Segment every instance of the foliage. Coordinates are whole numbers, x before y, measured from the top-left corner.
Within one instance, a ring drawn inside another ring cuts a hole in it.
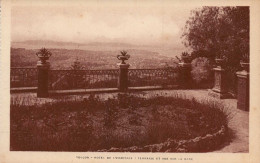
[[[116,127],[116,122],[118,115],[118,108],[116,104],[116,101],[112,99],[108,98],[108,100],[106,102],[107,106],[106,104],[105,114],[104,121],[104,126],[110,128]]]
[[[121,94],[118,96],[104,100],[95,95],[91,95],[87,98],[83,99],[79,98],[71,99],[61,98],[50,103],[29,105],[30,101],[12,98],[11,103],[11,150],[28,151],[93,151],[115,147],[119,147],[142,146],[156,143],[160,143],[170,138],[178,140],[181,139],[188,139],[218,131],[221,125],[227,126],[229,115],[219,103],[210,102],[200,103],[193,99],[184,99],[180,96],[168,97],[158,96],[147,98],[126,94]],[[125,121],[128,125],[123,125]]]
[[[210,53],[208,51],[204,50],[197,50],[199,51],[195,51],[191,52],[191,57],[194,59],[199,57],[203,57],[210,58],[207,56],[210,56]]]
[[[162,68],[168,70],[166,69],[171,70],[176,69],[178,67],[178,63],[180,63],[174,59],[172,59],[171,62],[165,62]]]
[[[187,21],[184,29],[182,37],[184,40],[184,44],[195,52],[204,52],[209,59],[213,61],[215,57],[222,58],[226,58],[228,66],[233,67],[239,67],[239,62],[243,54],[249,54],[249,7],[211,7],[205,6],[205,7],[198,9],[192,11],[191,16]]]
[[[120,51],[120,52],[122,56],[126,56],[127,55],[127,51],[123,50],[124,51]]]
[[[44,48],[42,48],[35,54],[39,57],[45,57],[49,58],[52,54],[50,51],[43,47]]]
[[[249,54],[246,53],[242,55],[242,57],[241,61],[247,63],[249,63]]]
[[[199,57],[195,59],[191,62],[192,69],[191,72],[192,80],[198,85],[203,85],[203,83],[213,83],[212,69],[212,65],[208,59],[204,57]]]
[[[77,57],[76,59],[71,66],[71,70],[81,70],[85,68],[81,63]]]
[[[88,98],[84,98],[84,108],[87,108],[88,110],[88,111],[92,112],[99,109],[101,107],[103,107],[103,104],[100,98],[98,97],[100,96],[95,96],[95,94],[90,94]]]
[[[186,63],[190,63],[192,60],[193,59],[191,55],[187,52],[182,52],[181,54],[181,58],[180,58],[177,56],[175,56],[179,63],[182,62]]]
[[[83,71],[79,71],[85,68],[84,67],[77,58],[73,63],[70,68],[70,69],[74,71],[70,71],[66,76],[66,81],[68,89],[69,88],[82,88],[82,86],[87,84],[88,82],[89,84],[89,81],[85,79],[85,75]]]

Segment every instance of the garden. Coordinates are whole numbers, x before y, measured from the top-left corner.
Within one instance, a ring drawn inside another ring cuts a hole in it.
[[[84,70],[77,59],[69,71],[56,71],[58,75],[50,75],[50,81],[55,81],[52,90],[59,89],[59,83],[66,88],[90,88],[116,87],[118,81],[124,88],[118,87],[119,91],[126,93],[118,93],[114,96],[105,99],[93,94],[69,100],[64,97],[51,97],[51,102],[30,104],[24,99],[11,98],[11,123],[10,150],[15,151],[74,151],[123,152],[208,152],[220,149],[232,140],[233,135],[229,125],[231,115],[221,103],[209,101],[199,101],[193,98],[187,98],[177,94],[173,96],[157,95],[148,98],[139,94],[127,93],[128,89],[127,80],[130,86],[141,86],[162,85],[165,90],[169,83],[184,89],[209,89],[217,85],[220,92],[232,94],[232,99],[236,97],[238,85],[236,72],[246,69],[249,73],[249,7],[209,7],[205,6],[200,9],[192,9],[191,16],[186,22],[182,36],[183,42],[187,49],[180,57],[174,56],[179,60],[179,68],[167,66],[162,70],[141,69],[137,70],[133,69],[128,70],[129,64],[122,66],[122,71],[115,70],[107,75],[114,76],[110,78],[100,78],[104,73],[91,74],[89,70]],[[243,97],[237,96],[245,103],[236,103],[245,108],[240,110],[249,110],[249,83],[241,89],[245,92]],[[37,88],[45,93],[36,97],[49,98],[47,77],[43,82],[47,87],[43,89]],[[124,63],[126,51],[119,58]],[[211,69],[218,66],[220,73]],[[89,76],[93,76],[93,83],[88,80]],[[215,83],[214,78],[219,78],[219,84]],[[222,78],[221,74],[224,74],[224,69],[227,73]],[[173,74],[167,74],[171,69]],[[177,76],[175,70],[180,74]],[[79,74],[75,72],[84,72]],[[225,76],[227,80],[223,81]]]
[[[69,100],[60,97],[55,101],[42,104],[27,104],[25,99],[11,98],[11,137],[10,149],[13,151],[88,151],[111,152],[206,152],[216,150],[229,141],[232,137],[227,126],[230,118],[230,115],[224,107],[220,103],[214,102],[201,102],[194,99],[189,99],[177,94],[174,96],[169,97],[158,94],[148,98],[139,94],[120,93],[109,98],[104,99],[94,94],[92,94],[85,98],[77,98]]]

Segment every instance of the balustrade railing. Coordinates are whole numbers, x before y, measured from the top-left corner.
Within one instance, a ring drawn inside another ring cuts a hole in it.
[[[174,69],[129,69],[128,72],[129,87],[150,86],[162,86],[177,85],[178,75],[178,69],[176,68]]]
[[[58,90],[81,89],[104,88],[117,88],[118,81],[119,75],[119,69],[107,69],[103,70],[49,70],[49,90]],[[152,86],[162,86],[173,85],[177,84],[178,74],[177,69],[128,69],[128,79],[129,87]],[[37,87],[37,68],[11,68],[11,88],[20,87]]]
[[[18,87],[37,87],[37,83],[38,79],[37,74],[37,68],[11,68],[10,76],[10,80],[11,88]]]
[[[49,89],[52,90],[56,90],[77,89],[82,89],[101,88],[116,88],[117,86],[117,82],[118,78],[119,70],[115,69],[111,69],[109,70],[50,70],[49,73]]]

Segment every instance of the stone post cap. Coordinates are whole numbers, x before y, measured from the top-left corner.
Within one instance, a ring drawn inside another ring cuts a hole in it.
[[[131,67],[129,66],[131,65],[127,64],[118,63],[117,66],[118,64],[119,68],[126,68],[124,69]]]
[[[218,67],[213,68],[213,70],[218,71],[224,71],[226,70],[221,67],[217,66]]]
[[[237,72],[236,73],[237,77],[247,78],[248,75],[249,77],[249,72],[245,70]]]
[[[37,61],[37,67],[40,68],[50,68],[50,63],[48,62],[43,63],[42,61]]]
[[[178,64],[182,67],[190,67],[191,65],[191,63],[188,63],[182,62]]]

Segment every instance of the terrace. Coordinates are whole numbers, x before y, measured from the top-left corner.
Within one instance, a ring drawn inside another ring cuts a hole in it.
[[[21,119],[11,118],[12,133],[20,135],[23,141],[29,141],[31,136],[36,137],[34,141],[41,142],[40,138],[33,131],[38,130],[45,134],[53,134],[46,131],[42,126],[48,126],[46,118],[55,123],[49,116],[58,115],[57,120],[57,126],[51,126],[60,130],[60,134],[66,131],[66,123],[73,123],[69,119],[65,121],[66,117],[70,117],[75,114],[77,115],[73,121],[79,121],[78,113],[87,114],[91,114],[98,119],[105,115],[104,120],[105,129],[107,122],[120,131],[118,125],[129,128],[123,138],[118,138],[125,145],[112,144],[103,148],[90,146],[79,147],[78,140],[92,135],[94,139],[100,139],[100,133],[95,133],[95,125],[102,125],[103,121],[92,126],[91,132],[79,137],[75,142],[74,146],[63,146],[54,148],[40,146],[36,147],[28,145],[27,148],[19,147],[19,142],[12,141],[11,146],[12,150],[50,150],[87,151],[91,150],[98,151],[123,151],[136,152],[141,151],[160,152],[199,152],[203,151],[228,152],[248,152],[248,113],[249,109],[248,84],[249,72],[245,71],[238,73],[238,84],[237,99],[232,98],[227,91],[225,76],[223,72],[226,72],[220,65],[214,69],[215,75],[214,87],[211,89],[199,89],[193,86],[191,76],[191,63],[184,59],[177,68],[155,69],[129,69],[129,64],[123,62],[130,58],[125,54],[119,55],[118,59],[122,61],[119,65],[119,69],[101,70],[52,70],[47,60],[51,56],[44,53],[37,64],[37,68],[11,68],[11,112],[16,112],[18,108],[30,109],[34,110],[38,107],[49,113],[41,115],[32,112],[32,117],[39,116],[37,119],[25,117]],[[136,141],[130,134],[134,128],[139,126],[146,128],[145,123],[146,120],[142,118],[138,120],[133,117],[141,117],[145,116],[144,112],[151,113],[153,118],[158,114],[160,118],[152,121],[156,122],[155,126],[163,122],[171,127],[170,121],[165,118],[164,112],[169,110],[163,108],[173,107],[173,103],[176,108],[170,108],[170,114],[177,116],[178,123],[184,128],[188,127],[187,131],[179,130],[189,135],[177,135],[166,129],[162,130],[163,135],[160,135],[161,139],[156,139],[149,137],[150,131],[144,130],[143,139],[148,136],[150,141],[145,143]],[[126,117],[132,126],[125,126],[125,121],[118,120],[120,124],[115,123],[114,120],[118,118],[117,114],[126,116],[125,112],[129,113],[132,117]],[[202,114],[199,121],[195,119],[189,126],[182,125],[189,122],[189,118],[195,117],[190,111],[195,113],[196,109],[203,112],[195,114]],[[191,129],[197,122],[200,126],[202,121],[207,126],[211,126],[208,130],[202,131],[203,127],[193,131]],[[20,123],[17,121],[22,121],[22,126],[29,132],[25,134],[13,129]],[[130,100],[124,108],[120,106],[122,94],[125,97],[123,102]],[[174,148],[164,149],[165,143],[173,144]],[[28,123],[38,124],[36,128],[32,126],[23,126]],[[175,147],[175,143],[179,144],[184,142],[183,147]],[[87,128],[76,125],[79,131]],[[181,106],[177,106],[171,101],[176,101]],[[221,125],[229,128],[222,131]],[[129,138],[132,142],[125,141],[125,136]],[[117,137],[110,137],[111,143]],[[57,114],[49,110],[57,109]],[[65,140],[70,139],[69,137],[60,137]],[[171,140],[171,138],[176,135],[176,140]],[[56,141],[55,136],[49,140]],[[194,134],[198,132],[204,133],[201,135]],[[100,116],[96,111],[103,112]],[[105,132],[111,132],[110,127]],[[206,117],[205,123],[201,118]],[[217,123],[218,119],[225,118]],[[100,93],[96,101],[97,93]],[[218,117],[219,111],[222,116]],[[165,136],[170,139],[166,141]],[[183,108],[178,112],[179,107]],[[64,114],[65,117],[58,117]],[[70,111],[75,107],[75,111]],[[218,144],[213,143],[217,140]],[[87,126],[92,125],[90,122]],[[58,146],[60,142],[56,142]],[[148,105],[141,102],[148,103]]]

